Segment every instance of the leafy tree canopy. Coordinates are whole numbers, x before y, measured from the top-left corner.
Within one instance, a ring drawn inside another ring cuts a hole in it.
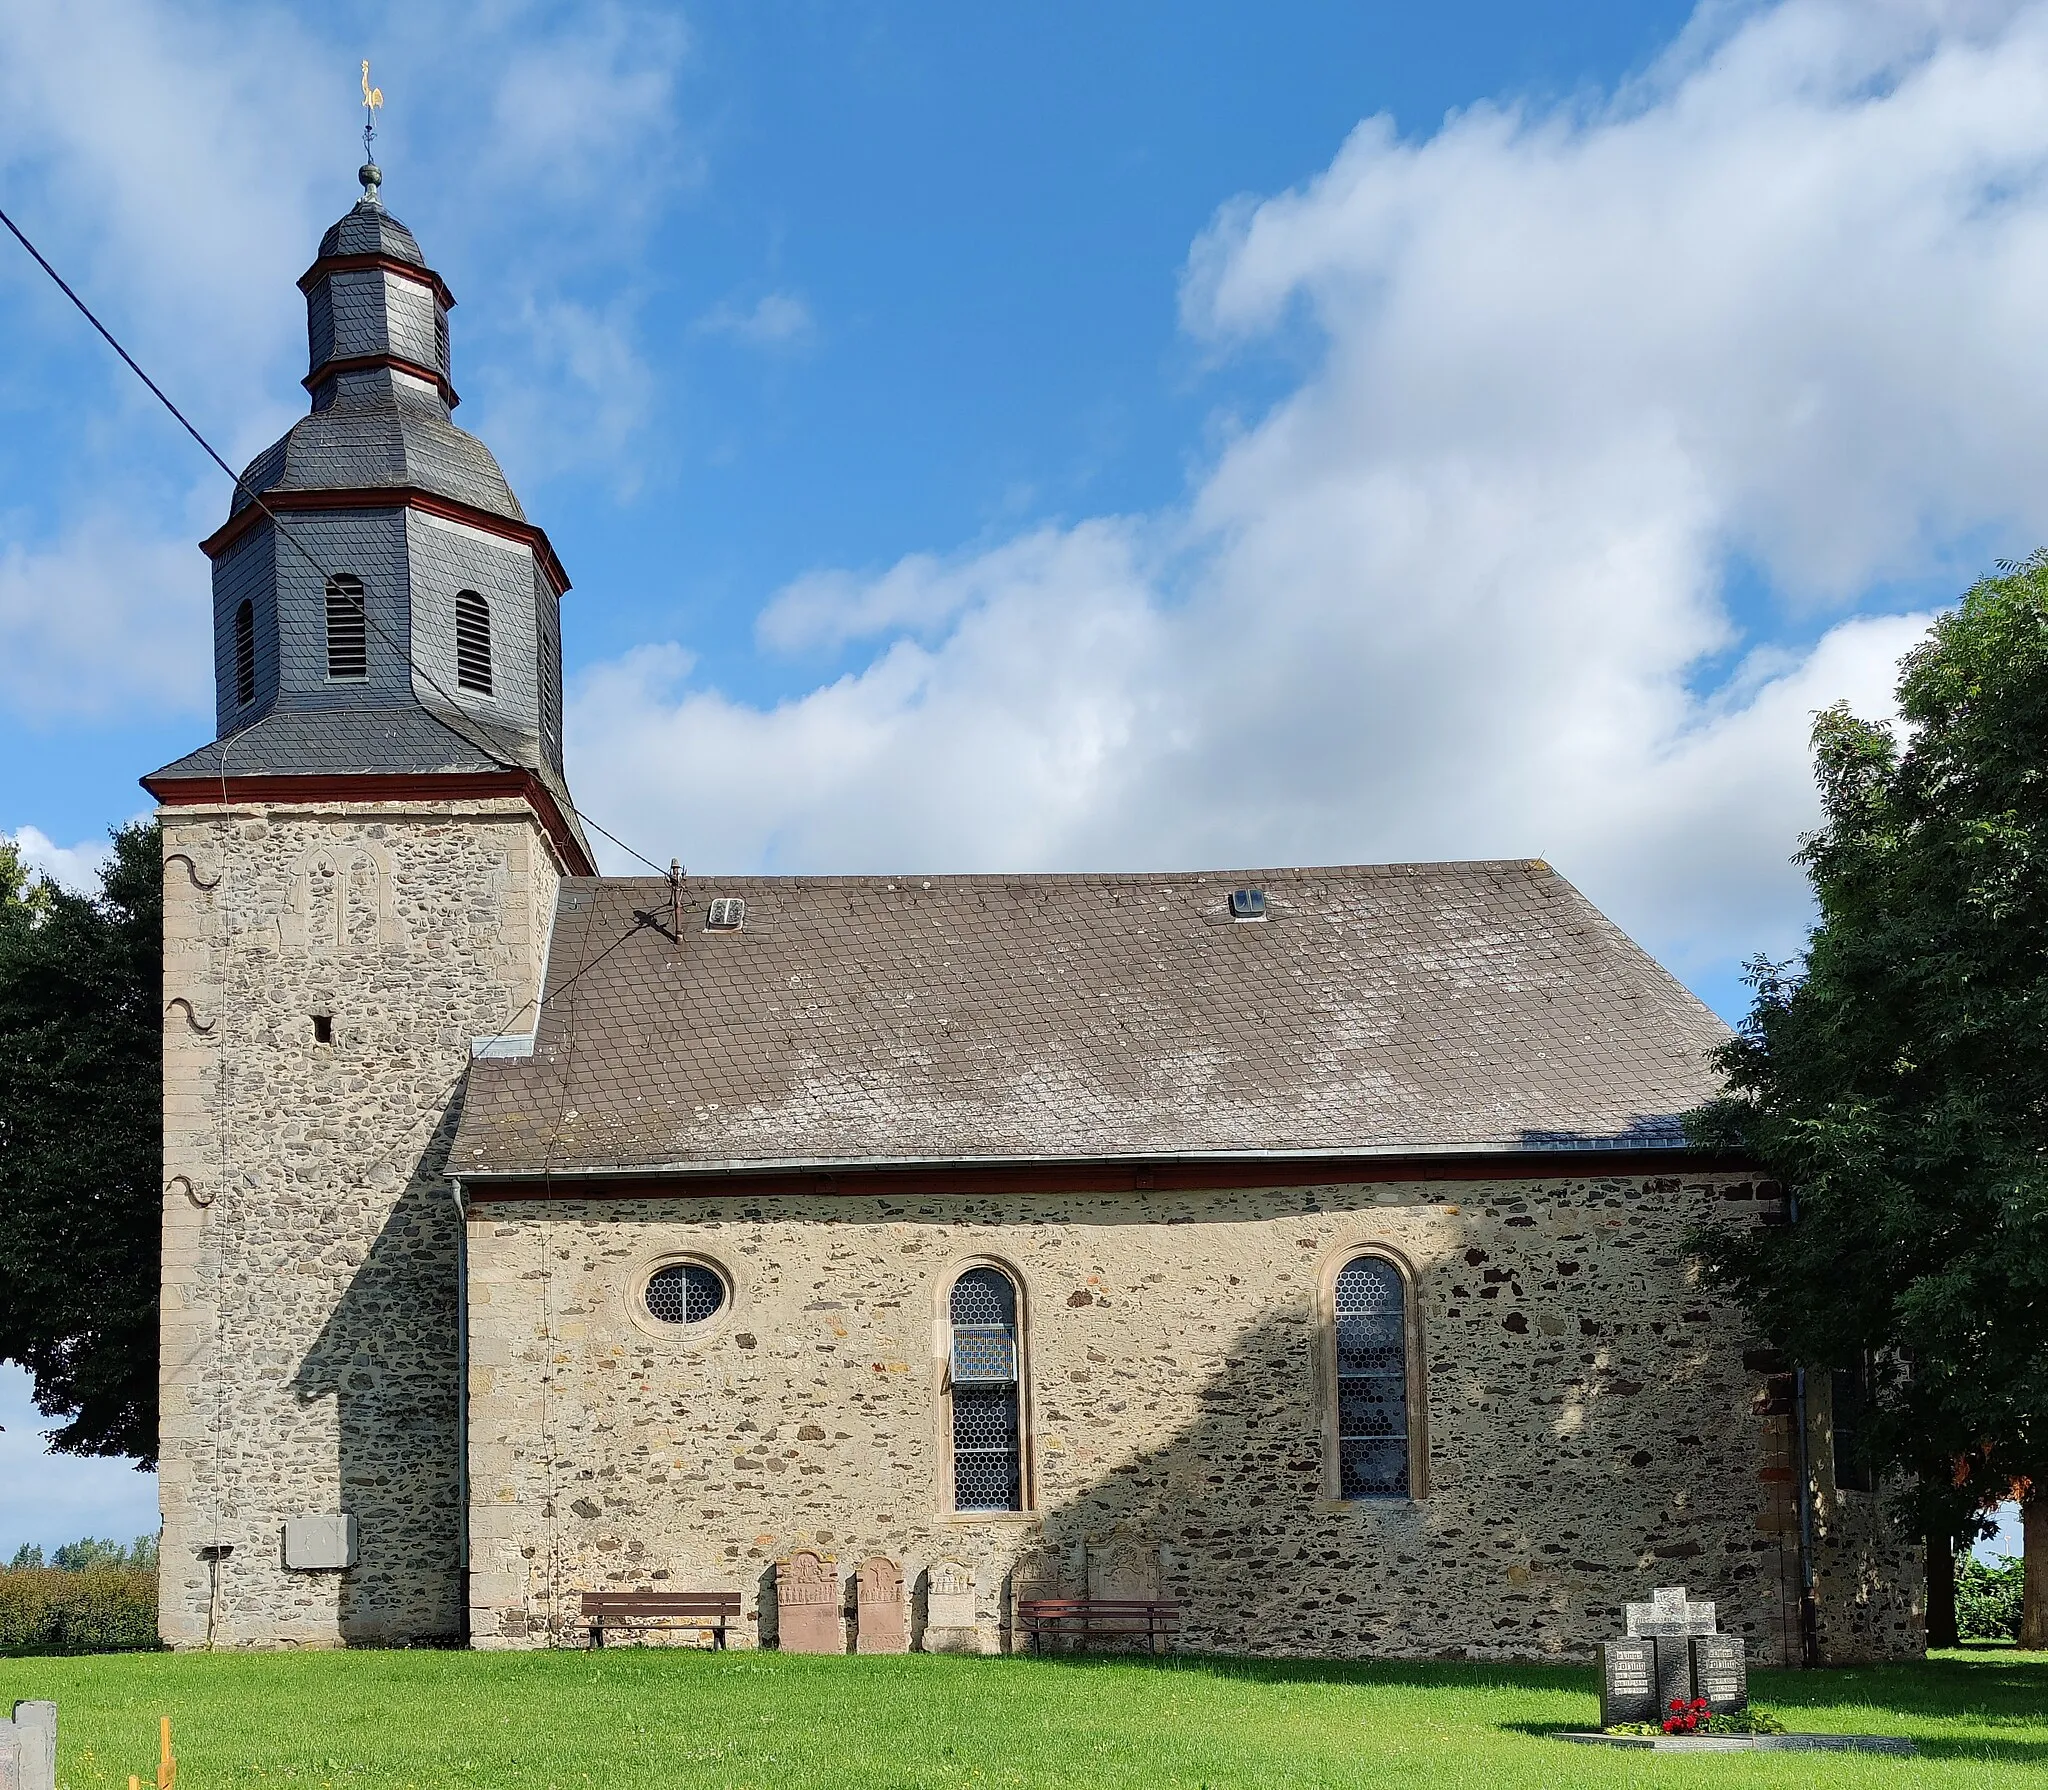
[[[134,1457],[153,1466],[156,1449],[156,1383],[160,1184],[161,865],[157,827],[141,822],[118,831],[97,893],[84,897],[27,876],[17,853],[0,846],[0,1355],[31,1370],[39,1410],[63,1420],[51,1443],[60,1452]]]
[[[1813,736],[1825,818],[1801,849],[1820,909],[1801,974],[1763,961],[1752,965],[1755,1008],[1721,1058],[1729,1092],[1688,1122],[1697,1142],[1756,1153],[1797,1195],[1796,1224],[1696,1239],[1713,1278],[1742,1298],[1771,1337],[1807,1363],[1849,1363],[1860,1350],[1884,1351],[1878,1405],[1865,1433],[1872,1460],[1917,1474],[1919,1513],[1934,1533],[1970,1534],[1977,1508],[2029,1478],[2048,1484],[2048,559],[2039,556],[1975,586],[1901,665],[1901,733],[1834,707],[1818,717]]]

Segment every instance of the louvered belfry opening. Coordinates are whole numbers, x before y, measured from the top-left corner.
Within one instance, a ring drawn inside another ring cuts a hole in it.
[[[490,611],[486,599],[474,590],[457,592],[455,603],[457,680],[461,689],[488,696],[493,690]]]
[[[1382,1258],[1362,1255],[1346,1264],[1337,1276],[1335,1304],[1340,1492],[1343,1498],[1406,1497],[1409,1491],[1406,1313],[1405,1287],[1398,1269]]]
[[[238,706],[245,707],[254,702],[256,694],[256,660],[254,614],[252,601],[244,599],[235,612],[233,645],[236,698]]]
[[[1022,1510],[1021,1424],[1016,1290],[1007,1276],[992,1267],[969,1269],[953,1285],[950,1301],[952,1340],[950,1366],[953,1443],[954,1507],[959,1510]]]
[[[367,623],[362,580],[352,574],[340,573],[329,577],[326,584],[327,676],[334,680],[359,680],[367,677]]]

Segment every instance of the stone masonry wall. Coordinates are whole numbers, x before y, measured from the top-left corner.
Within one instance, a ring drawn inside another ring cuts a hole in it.
[[[1736,1313],[1691,1285],[1679,1238],[1698,1214],[1748,1223],[1760,1201],[1740,1177],[1601,1179],[1107,1195],[809,1196],[472,1201],[469,1234],[471,1631],[479,1647],[578,1643],[577,1595],[596,1588],[739,1589],[746,1603],[740,1646],[770,1638],[773,1562],[805,1546],[835,1557],[844,1579],[871,1553],[896,1558],[914,1595],[942,1560],[973,1570],[982,1649],[1006,1647],[1009,1574],[1084,1590],[1090,1549],[1156,1545],[1166,1592],[1183,1600],[1185,1646],[1257,1654],[1578,1658],[1622,1625],[1621,1604],[1672,1582],[1713,1598],[1760,1662],[1796,1655],[1794,1535],[1783,1524],[1782,1444]],[[1353,1247],[1391,1249],[1413,1270],[1426,1385],[1427,1480],[1413,1500],[1343,1503],[1326,1496],[1319,1290]],[[947,1515],[943,1383],[945,1293],[962,1266],[1001,1261],[1024,1288],[1029,1515]],[[649,1267],[681,1252],[718,1263],[734,1289],[728,1309],[699,1332],[662,1331],[633,1307]],[[1911,1559],[1878,1548],[1876,1572],[1914,1604]],[[1875,1634],[1873,1652],[1911,1653],[1919,1637],[1894,1623]]]
[[[161,1389],[161,1633],[174,1646],[249,1646],[453,1639],[461,1629],[456,1218],[443,1164],[472,1038],[529,1029],[560,869],[523,802],[181,808],[165,809],[165,1170]],[[353,1513],[360,1528],[359,1563],[344,1573],[285,1570],[280,1535],[290,1516]],[[314,1015],[332,1018],[332,1044],[315,1041]]]

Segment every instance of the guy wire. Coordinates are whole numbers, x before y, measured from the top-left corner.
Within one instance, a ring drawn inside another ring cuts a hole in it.
[[[262,493],[250,488],[119,341],[6,212],[0,208],[0,221],[79,311],[222,472],[232,480],[236,491],[262,512],[286,543],[328,584],[334,576],[294,533]],[[488,724],[467,715],[458,700],[369,613],[362,592],[345,592],[362,620],[461,718],[463,725],[437,713],[436,718],[503,770],[526,770],[531,768],[510,756],[491,739]],[[668,871],[577,808],[564,792],[563,801],[573,815],[630,856],[666,878]],[[466,732],[464,723],[478,732]]]

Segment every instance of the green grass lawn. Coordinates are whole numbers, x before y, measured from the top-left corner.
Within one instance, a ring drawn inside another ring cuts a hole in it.
[[[60,1783],[74,1790],[125,1789],[130,1772],[153,1784],[158,1717],[172,1717],[184,1790],[233,1786],[438,1787],[873,1786],[1410,1786],[1747,1784],[1752,1785],[2048,1784],[2048,1656],[1973,1649],[1912,1666],[1754,1675],[1753,1694],[1796,1728],[1910,1735],[1920,1759],[1805,1754],[1671,1758],[1569,1747],[1548,1733],[1594,1720],[1591,1670],[1516,1666],[815,1657],[614,1648],[600,1653],[345,1652],[0,1659],[0,1701],[53,1696],[60,1704]]]

